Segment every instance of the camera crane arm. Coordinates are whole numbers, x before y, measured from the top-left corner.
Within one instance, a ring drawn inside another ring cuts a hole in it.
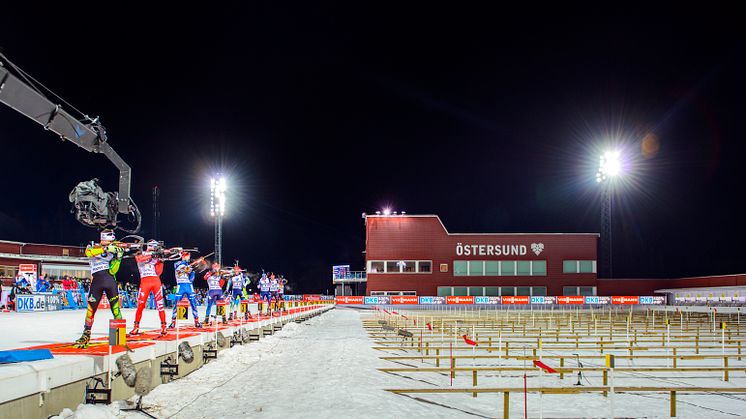
[[[131,168],[108,143],[105,129],[97,118],[91,119],[87,117],[83,120],[79,120],[56,104],[51,101],[37,89],[14,75],[2,64],[7,63],[20,72],[4,55],[0,54],[0,102],[35,121],[46,129],[55,133],[64,140],[69,141],[89,152],[104,154],[119,170],[119,187],[117,197],[117,211],[121,214],[128,214],[132,212],[130,195],[131,175]]]

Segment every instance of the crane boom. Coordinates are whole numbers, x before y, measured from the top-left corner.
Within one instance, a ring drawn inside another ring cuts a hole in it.
[[[77,119],[59,105],[51,101],[36,89],[13,74],[0,62],[0,102],[12,108],[40,124],[47,130],[54,132],[63,139],[71,142],[89,152],[104,154],[119,170],[119,191],[111,197],[116,200],[116,212],[123,214],[133,214],[137,220],[138,226],[135,230],[139,229],[139,213],[130,198],[131,168],[108,143],[105,129],[97,119],[86,122]],[[106,220],[97,219],[96,222],[89,221],[95,218],[90,216],[85,221],[78,215],[79,221],[90,226],[103,227],[105,223],[116,226],[116,213],[112,216],[106,216]]]

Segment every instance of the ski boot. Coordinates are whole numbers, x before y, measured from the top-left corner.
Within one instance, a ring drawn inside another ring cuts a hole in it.
[[[232,311],[229,316],[228,320],[231,321],[234,319],[234,314]]]
[[[163,336],[167,334],[167,330],[166,323],[164,322],[161,323],[161,328],[160,332],[159,337]]]
[[[226,317],[227,316],[222,316],[222,322],[223,324],[227,324],[228,323]]]
[[[207,316],[204,321],[203,324],[203,326],[209,326],[210,324],[210,318],[211,317]]]
[[[134,324],[133,328],[128,335],[129,336],[135,336],[140,334],[139,327],[139,322],[134,322]]]
[[[168,329],[175,329],[176,327],[176,322],[177,321],[173,320],[172,321],[168,327]]]
[[[195,319],[194,323],[194,327],[198,329],[201,329],[202,327],[202,323],[200,323],[198,319]]]
[[[74,342],[73,347],[81,349],[88,348],[89,344],[91,333],[90,329],[85,329],[79,339]]]

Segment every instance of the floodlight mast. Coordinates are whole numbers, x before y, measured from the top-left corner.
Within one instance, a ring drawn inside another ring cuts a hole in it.
[[[217,179],[213,177],[211,180],[210,188],[211,192],[210,203],[210,213],[214,220],[214,227],[215,231],[214,235],[215,241],[215,261],[222,266],[222,223],[225,212],[227,184],[225,178],[220,175]]]
[[[613,278],[612,252],[612,225],[613,203],[613,189],[614,179],[622,174],[621,154],[617,151],[606,151],[600,158],[599,167],[596,176],[596,182],[602,185],[603,189],[602,208],[601,212],[602,224],[601,253],[602,270],[609,278]]]

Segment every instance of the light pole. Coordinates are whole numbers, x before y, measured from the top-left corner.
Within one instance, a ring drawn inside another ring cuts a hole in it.
[[[210,211],[215,223],[215,258],[218,264],[222,265],[222,222],[224,215],[226,198],[225,193],[227,189],[226,181],[224,177],[220,176],[218,179],[214,178],[211,179],[211,188]]]
[[[604,237],[602,239],[602,265],[609,278],[613,278],[612,259],[612,225],[613,203],[613,186],[615,178],[621,174],[622,170],[621,156],[619,151],[608,151],[600,156],[599,168],[596,174],[596,182],[602,185],[603,189],[602,215],[602,233]]]

